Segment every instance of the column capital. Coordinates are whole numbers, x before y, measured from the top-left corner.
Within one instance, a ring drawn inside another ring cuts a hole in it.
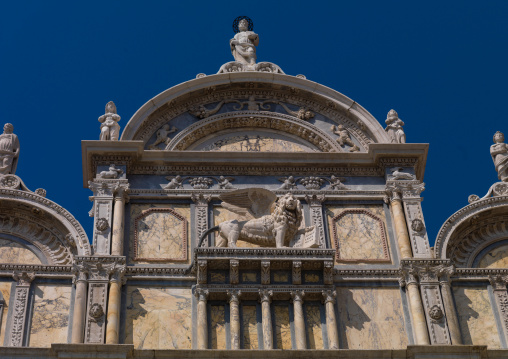
[[[323,290],[322,292],[322,296],[323,294],[325,304],[329,302],[334,303],[336,302],[336,297],[337,295],[336,290]]]
[[[238,303],[241,296],[241,290],[228,290],[227,293],[229,300],[230,304],[232,302],[236,302]]]
[[[406,200],[421,200],[420,195],[425,189],[425,184],[417,180],[387,180],[385,190],[386,194],[385,201],[389,200],[391,202],[395,201]]]
[[[508,276],[496,275],[489,275],[488,279],[493,288],[494,291],[505,291],[507,290]]]
[[[76,263],[76,261],[74,261],[72,269],[72,271],[74,275],[72,280],[73,284],[76,284],[80,282],[84,282],[86,283],[88,279],[88,270],[86,266],[81,263]]]
[[[272,299],[273,293],[273,291],[272,290],[264,289],[259,289],[260,301],[262,302],[266,302],[270,303]]]
[[[303,298],[305,294],[304,290],[294,290],[296,291],[291,291],[290,294],[294,302],[303,302]]]
[[[208,195],[202,193],[196,194],[194,192],[191,196],[192,201],[198,206],[207,206],[208,204],[212,198],[212,196],[208,194]]]
[[[200,288],[196,288],[195,293],[194,293],[196,297],[197,297],[199,301],[206,301],[208,297],[209,293],[210,292],[206,289]]]
[[[450,286],[451,284],[451,278],[455,273],[455,268],[454,264],[449,266],[443,266],[439,269],[438,273],[439,281],[441,285],[446,285]]]
[[[110,283],[115,283],[113,282],[124,284],[126,283],[125,273],[126,271],[126,267],[125,265],[121,265],[115,264],[115,266],[111,269],[110,274]]]
[[[114,189],[115,200],[119,200],[128,201],[129,197],[130,188],[130,184],[128,183],[117,183]]]
[[[14,272],[12,275],[13,279],[16,281],[18,286],[30,286],[31,282],[35,279],[36,275],[34,272],[27,272],[24,271],[20,272]]]
[[[307,203],[311,206],[321,206],[322,202],[324,202],[326,199],[325,195],[318,195],[314,194],[312,195],[305,195],[305,199]]]

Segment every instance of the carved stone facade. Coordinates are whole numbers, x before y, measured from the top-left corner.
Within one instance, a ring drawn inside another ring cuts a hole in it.
[[[109,102],[101,121],[101,141],[83,141],[83,181],[91,191],[93,227],[89,228],[90,238],[71,214],[47,198],[44,189],[30,191],[12,169],[0,176],[0,341],[0,356],[49,358],[64,357],[174,357],[243,356],[226,350],[254,350],[245,357],[262,358],[291,357],[286,350],[310,350],[295,357],[321,358],[341,356],[352,357],[508,358],[508,201],[505,174],[506,147],[498,134],[491,152],[501,182],[494,183],[484,198],[472,194],[467,205],[444,222],[432,249],[422,209],[423,178],[428,144],[407,144],[402,121],[394,110],[389,112],[385,128],[360,105],[341,94],[299,76],[286,75],[276,64],[256,61],[257,35],[243,16],[237,22],[237,33],[230,43],[235,61],[224,64],[218,74],[198,77],[164,91],[134,114],[120,135],[115,105]]]

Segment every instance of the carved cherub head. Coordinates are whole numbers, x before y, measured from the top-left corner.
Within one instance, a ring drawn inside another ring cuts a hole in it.
[[[504,134],[502,133],[503,132],[497,131],[494,136],[493,139],[494,143],[503,143],[504,141]]]

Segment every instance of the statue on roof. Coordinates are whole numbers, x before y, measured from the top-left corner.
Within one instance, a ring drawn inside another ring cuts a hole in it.
[[[256,62],[256,47],[259,43],[259,38],[257,34],[252,31],[253,27],[252,21],[247,16],[241,16],[235,20],[233,27],[236,33],[233,39],[230,40],[231,51],[235,60],[243,64],[254,65]]]
[[[504,134],[498,131],[497,131],[493,138],[494,143],[495,144],[491,145],[490,151],[499,179],[504,182],[508,182],[508,145],[504,143]]]
[[[119,139],[120,127],[118,124],[121,118],[117,113],[116,107],[113,101],[111,101],[106,104],[105,113],[104,115],[100,116],[98,120],[101,124],[100,128],[101,130],[100,139],[101,141],[105,140],[116,141]]]
[[[388,112],[387,118],[385,122],[387,126],[385,130],[388,134],[392,143],[406,143],[406,138],[405,134],[403,130],[404,123],[398,116],[397,112],[393,109]]]
[[[20,147],[18,137],[13,132],[13,125],[7,122],[4,126],[4,132],[0,136],[0,175],[15,174],[19,153]]]

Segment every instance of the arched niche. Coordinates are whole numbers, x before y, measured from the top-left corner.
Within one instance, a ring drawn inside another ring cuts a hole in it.
[[[478,266],[481,260],[482,256],[489,252],[488,248],[508,239],[508,196],[501,196],[499,197],[491,197],[477,201],[461,209],[455,213],[444,223],[439,232],[436,240],[435,249],[436,257],[443,259],[451,259],[457,267],[471,267]]]
[[[74,217],[62,207],[47,199],[34,193],[10,189],[0,189],[0,237],[22,245],[34,252],[36,256],[40,259],[42,264],[59,265],[71,265],[74,255],[91,255],[90,245],[84,229]]]
[[[211,75],[186,82],[173,87],[156,96],[140,108],[128,122],[122,134],[121,140],[142,140],[145,144],[145,149],[169,150],[178,148],[175,139],[189,133],[191,128],[200,127],[200,122],[207,121],[212,117],[226,114],[230,118],[243,118],[246,110],[251,111],[250,116],[285,118],[296,126],[304,127],[309,126],[313,128],[313,132],[326,142],[332,142],[327,149],[337,151],[351,151],[351,146],[337,144],[338,135],[332,131],[331,126],[343,125],[360,152],[367,152],[370,143],[389,143],[390,141],[384,129],[374,117],[354,101],[331,89],[308,80],[282,74],[256,72],[240,73],[234,73]],[[164,127],[169,131],[165,143],[159,142],[156,148],[157,132]],[[281,135],[285,129],[279,129]],[[167,146],[170,141],[172,146]]]
[[[498,241],[491,244],[479,252],[473,262],[472,267],[481,268],[493,269],[500,268],[508,268],[508,236],[505,236]]]

